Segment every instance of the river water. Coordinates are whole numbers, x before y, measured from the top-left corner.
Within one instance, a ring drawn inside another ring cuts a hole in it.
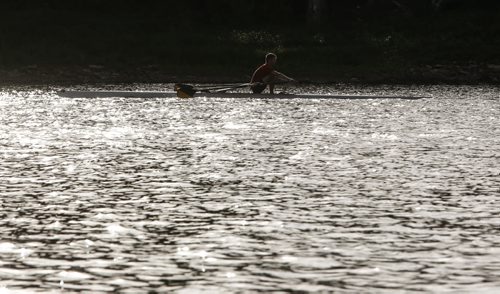
[[[414,293],[423,292],[496,293],[500,291],[500,88],[484,86],[366,87],[333,86],[307,89],[315,92],[433,96],[422,100],[381,100],[159,99],[73,99],[56,97],[54,87],[3,88],[0,92],[0,293],[48,292],[57,293],[116,291],[126,293],[258,292]],[[114,85],[107,89],[163,89],[172,85]]]

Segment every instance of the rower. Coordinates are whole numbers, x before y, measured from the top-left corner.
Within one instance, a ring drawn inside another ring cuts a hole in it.
[[[269,90],[271,94],[274,94],[274,88],[276,84],[288,82],[294,82],[295,80],[275,70],[274,67],[277,61],[277,55],[273,53],[268,53],[265,57],[265,63],[256,69],[252,77],[251,82],[251,89],[253,93],[258,94],[262,93],[266,88],[269,84]]]

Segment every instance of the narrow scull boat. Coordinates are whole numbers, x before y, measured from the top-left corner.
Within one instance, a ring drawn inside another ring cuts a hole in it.
[[[284,94],[277,94],[273,95],[269,94],[258,94],[235,92],[231,93],[225,92],[220,93],[216,92],[203,92],[194,94],[194,98],[243,98],[270,99],[399,99],[416,100],[430,97],[414,96],[397,96],[375,95],[358,95],[336,94],[292,94],[288,93]],[[176,92],[170,92],[136,91],[61,91],[57,93],[59,97],[72,98],[175,98],[179,96]]]

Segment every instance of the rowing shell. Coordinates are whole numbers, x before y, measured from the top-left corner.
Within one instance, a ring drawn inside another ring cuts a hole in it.
[[[206,98],[246,98],[269,99],[351,99],[404,99],[413,100],[427,98],[429,97],[409,96],[391,96],[369,95],[335,95],[313,94],[274,94],[276,95],[266,94],[238,93],[196,93],[193,97]],[[61,91],[57,93],[59,97],[72,98],[110,98],[114,97],[119,98],[172,98],[177,97],[177,92],[162,92],[140,91]]]

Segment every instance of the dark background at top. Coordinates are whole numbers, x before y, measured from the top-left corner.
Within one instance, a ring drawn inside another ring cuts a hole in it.
[[[114,18],[123,16],[140,17],[162,17],[167,25],[230,25],[238,27],[256,25],[264,26],[271,25],[301,25],[307,23],[309,4],[314,1],[304,0],[186,0],[181,1],[123,0],[73,0],[69,1],[53,0],[16,0],[0,2],[0,8],[3,12],[3,17],[9,20],[9,13],[14,13],[22,11],[29,12],[35,17],[37,13],[45,13],[49,17],[56,17],[49,20],[56,23],[61,20],[69,20],[64,16],[99,17]],[[381,17],[389,15],[403,15],[413,17],[423,16],[462,10],[484,10],[499,9],[500,3],[496,0],[339,0],[325,1],[325,15],[326,23],[361,21],[374,17]],[[86,19],[82,18],[77,18],[72,20],[85,23]]]
[[[154,74],[162,72],[183,77],[193,72],[203,75],[229,76],[245,71],[260,63],[265,52],[272,51],[279,53],[281,67],[300,76],[319,76],[329,80],[344,80],[355,76],[364,81],[376,76],[389,81],[397,77],[409,80],[421,78],[424,71],[438,67],[453,71],[476,71],[500,64],[499,47],[500,25],[500,0],[347,0],[327,1],[318,21],[313,20],[309,0],[186,0],[182,1],[90,0],[37,0],[0,1],[0,70],[21,70],[37,68],[37,73],[70,66],[108,69],[122,76],[124,71],[137,72],[141,70],[153,80],[165,78]],[[475,80],[495,81],[481,73]],[[245,79],[249,73],[245,73],[236,78]]]

